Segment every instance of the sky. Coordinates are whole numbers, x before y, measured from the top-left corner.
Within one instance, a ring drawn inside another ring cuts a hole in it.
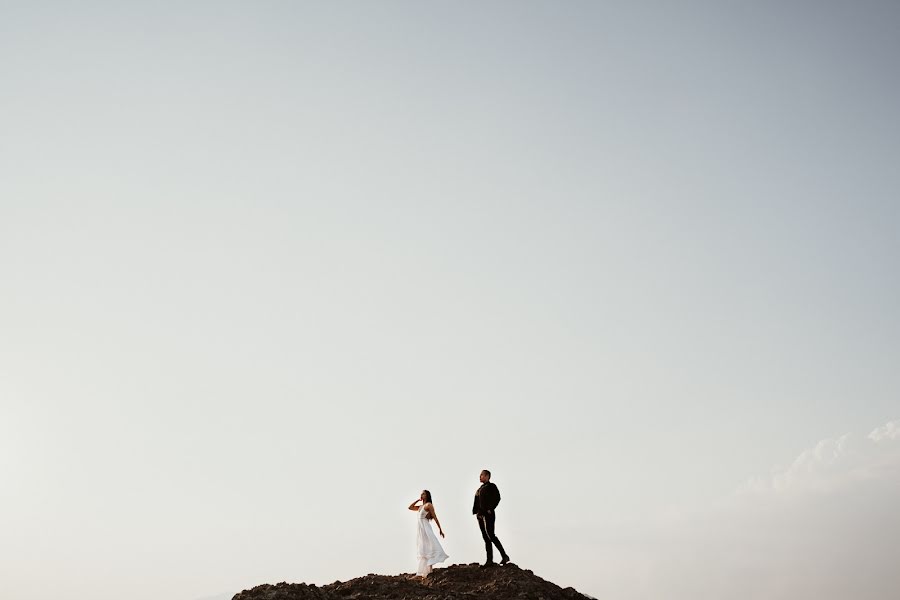
[[[470,508],[480,469],[491,469],[502,496],[496,529],[513,561],[556,583],[602,598],[883,598],[900,583],[889,557],[898,555],[900,482],[900,199],[900,10],[894,2],[652,2],[324,3],[228,2],[1,3],[0,18],[0,584],[9,598],[225,598],[254,585],[284,581],[320,583],[415,570],[415,516],[405,508],[425,487],[433,493],[451,563],[483,561],[483,545]]]

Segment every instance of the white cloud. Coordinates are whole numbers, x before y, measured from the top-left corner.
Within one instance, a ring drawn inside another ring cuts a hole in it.
[[[814,446],[805,450],[786,467],[776,467],[768,477],[758,477],[750,480],[740,489],[741,493],[793,493],[813,492],[832,493],[845,485],[853,485],[865,480],[880,479],[895,473],[900,463],[900,421],[891,421],[875,429],[865,437],[850,433],[834,438],[823,439]]]
[[[870,433],[868,437],[870,439],[877,443],[886,443],[897,440],[900,440],[900,420],[889,422],[882,426],[877,428]]]
[[[900,595],[900,572],[897,568],[900,544],[900,420],[877,427],[868,435],[847,434],[823,440],[809,448],[784,467],[775,468],[769,476],[754,479],[735,494],[711,506],[647,526],[636,534],[638,546],[647,552],[631,565],[621,564],[600,589],[600,597],[696,600],[728,598],[738,600],[794,600],[881,599]]]

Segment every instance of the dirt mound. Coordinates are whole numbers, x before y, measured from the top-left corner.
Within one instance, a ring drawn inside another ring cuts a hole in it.
[[[392,576],[371,574],[344,582],[336,582],[323,586],[281,583],[276,585],[264,584],[236,594],[231,600],[511,600],[590,600],[570,587],[564,589],[535,575],[529,570],[524,570],[511,563],[504,566],[484,569],[474,563],[470,565],[452,565],[446,568],[437,569],[425,579],[406,574]]]

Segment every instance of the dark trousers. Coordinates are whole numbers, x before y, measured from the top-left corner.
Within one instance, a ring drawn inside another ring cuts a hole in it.
[[[477,518],[482,535],[485,542],[485,546],[487,555],[487,563],[493,562],[493,549],[492,545],[496,545],[503,559],[508,558],[501,543],[494,532],[495,521],[496,517],[492,510],[487,515],[478,515]]]

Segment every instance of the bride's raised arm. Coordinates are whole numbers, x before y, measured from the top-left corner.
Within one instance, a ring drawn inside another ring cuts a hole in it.
[[[414,502],[409,505],[408,509],[412,511],[418,511],[419,509],[420,508],[416,505],[420,502],[420,499],[416,499]]]

